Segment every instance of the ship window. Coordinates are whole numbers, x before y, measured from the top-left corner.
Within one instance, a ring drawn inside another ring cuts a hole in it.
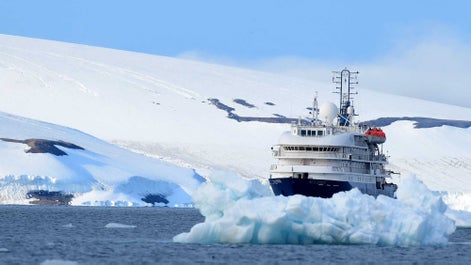
[[[320,130],[318,131],[317,132],[318,137],[319,136],[323,136],[323,132],[324,131]]]
[[[312,151],[312,147],[306,147],[306,151]]]
[[[308,130],[307,133],[308,136],[311,136],[312,134],[311,130]]]
[[[301,130],[301,136],[306,136],[306,130]]]

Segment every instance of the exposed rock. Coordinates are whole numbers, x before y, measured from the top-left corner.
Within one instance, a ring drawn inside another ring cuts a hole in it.
[[[35,190],[33,191],[29,191],[26,195],[28,199],[32,198],[36,198],[37,200],[36,201],[32,201],[31,204],[46,205],[69,205],[74,196],[71,194],[66,194],[60,191]]]
[[[371,127],[385,127],[397,121],[404,121],[402,120],[414,121],[414,128],[431,128],[445,126],[449,126],[461,128],[471,128],[471,121],[463,120],[440,119],[423,117],[383,117],[377,119],[363,122],[361,123]],[[288,123],[299,122],[306,123],[307,121],[288,117],[278,114],[272,114],[276,117],[261,117],[239,116],[238,114],[234,113],[235,109],[229,106],[224,104],[215,98],[210,98],[209,101],[219,109],[226,111],[228,118],[241,122],[247,122],[254,121],[270,123]],[[235,99],[234,102],[245,106],[252,105],[240,99]],[[312,111],[312,107],[307,107],[308,110]],[[269,105],[270,102],[266,102],[265,104]]]
[[[84,150],[84,148],[74,144],[63,141],[57,141],[42,139],[32,139],[20,140],[5,138],[0,138],[0,140],[8,142],[20,143],[28,145],[31,148],[25,151],[27,153],[49,153],[58,156],[68,155],[67,154],[55,146],[59,146],[71,149],[75,149]]]
[[[152,203],[150,204],[154,205],[157,203],[161,203],[168,204],[169,202],[163,195],[159,194],[149,194],[142,198],[141,200],[147,203]]]
[[[219,101],[219,99],[214,98],[210,98],[209,101],[219,109],[226,111],[228,113],[227,118],[235,120],[239,122],[247,122],[254,121],[270,123],[290,123],[295,122],[299,119],[288,118],[280,115],[274,115],[277,117],[256,117],[244,116],[240,116],[232,112],[236,109],[226,105]]]
[[[233,101],[236,103],[249,108],[255,108],[256,106],[247,102],[246,100],[242,99],[234,99]]]
[[[471,128],[471,121],[459,120],[441,119],[422,117],[383,117],[373,120],[362,122],[369,126],[382,127],[387,126],[397,121],[414,121],[414,128],[429,128],[445,126],[449,126],[461,128]]]

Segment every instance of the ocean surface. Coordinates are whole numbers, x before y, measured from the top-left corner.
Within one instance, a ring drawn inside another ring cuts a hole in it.
[[[407,247],[393,247],[362,245],[260,245],[238,244],[185,244],[172,242],[173,236],[190,230],[193,225],[203,221],[203,217],[194,209],[148,207],[144,208],[78,207],[42,206],[0,206],[0,264],[185,264],[380,264],[471,264],[471,229],[459,229],[450,237],[449,244],[445,246]]]

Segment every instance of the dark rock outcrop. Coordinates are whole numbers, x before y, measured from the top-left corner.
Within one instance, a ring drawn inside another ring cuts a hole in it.
[[[234,99],[233,101],[236,103],[249,108],[255,108],[256,106],[252,104],[247,102],[246,100],[242,99]]]
[[[67,155],[67,153],[56,147],[59,146],[71,149],[75,149],[84,150],[84,148],[74,144],[68,142],[62,141],[57,141],[42,139],[30,139],[20,140],[5,138],[0,138],[0,140],[8,142],[20,143],[28,145],[31,148],[25,151],[27,153],[49,153],[54,155],[59,156]]]
[[[240,116],[232,112],[236,110],[235,109],[219,101],[219,99],[214,98],[210,98],[209,101],[219,109],[223,110],[227,112],[227,118],[235,120],[239,122],[249,122],[254,121],[270,123],[292,123],[298,121],[298,119],[289,118],[279,115],[274,115],[277,117],[256,117],[244,116]],[[237,103],[241,104],[240,102]]]
[[[31,191],[29,191],[26,196],[29,199],[33,198],[37,199],[36,201],[32,201],[31,204],[44,205],[69,205],[74,196],[71,194],[66,194],[60,191],[35,190]]]
[[[167,205],[169,202],[163,195],[159,194],[149,194],[142,198],[141,200],[147,203],[152,203],[150,204],[154,205],[157,203],[163,203]]]
[[[445,126],[449,126],[461,128],[471,128],[471,121],[461,120],[441,119],[422,117],[383,117],[377,119],[364,122],[363,123],[369,126],[374,127],[384,127],[389,125],[397,121],[414,121],[414,128],[431,128]]]

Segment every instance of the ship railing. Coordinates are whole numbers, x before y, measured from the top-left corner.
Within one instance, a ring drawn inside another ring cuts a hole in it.
[[[352,173],[368,175],[372,175],[368,169],[362,168],[351,167],[335,166],[315,166],[293,165],[272,165],[271,171],[282,172],[287,173],[291,173],[308,172],[316,174],[324,174],[347,173]],[[383,176],[379,174],[375,174],[375,176]]]
[[[364,129],[360,127],[354,126],[334,126],[333,128],[334,132],[349,132],[364,133]]]
[[[286,172],[293,172],[291,173],[300,172],[304,172],[329,173],[333,173],[333,167],[331,166],[321,166],[291,165],[271,165],[276,167],[270,170],[273,170],[271,171]]]
[[[290,158],[297,159],[301,158],[304,159],[328,159],[349,160],[353,160],[362,161],[369,162],[367,161],[383,162],[387,161],[385,155],[378,155],[372,156],[368,154],[362,155],[358,154],[336,153],[322,153],[318,152],[300,151],[292,151],[288,153],[282,153],[275,157],[278,159],[292,159]]]
[[[324,128],[331,129],[335,132],[353,132],[364,133],[366,129],[366,127],[355,124],[351,126],[342,126],[334,125],[318,124],[314,125],[305,123],[300,124],[300,123],[293,122],[292,124],[291,122],[291,127],[299,128],[299,129],[320,128]]]

